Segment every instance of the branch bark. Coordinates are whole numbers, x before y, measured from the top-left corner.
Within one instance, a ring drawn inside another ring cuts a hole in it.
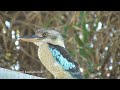
[[[0,79],[46,79],[44,78],[43,78],[31,75],[26,74],[19,72],[6,69],[2,68],[0,68]]]

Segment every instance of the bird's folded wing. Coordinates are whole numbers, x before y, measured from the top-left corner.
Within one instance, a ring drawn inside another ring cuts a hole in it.
[[[79,64],[78,66],[77,62],[74,61],[68,51],[63,47],[56,45],[50,44],[49,42],[49,47],[52,54],[54,58],[61,66],[64,70],[68,72],[75,78],[83,79],[83,77],[79,69]]]

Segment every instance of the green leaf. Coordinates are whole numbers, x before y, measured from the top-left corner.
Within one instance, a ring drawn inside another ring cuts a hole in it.
[[[81,26],[82,26],[85,20],[86,14],[86,12],[84,11],[80,11],[80,13],[79,20],[80,20],[78,24],[76,25]]]
[[[84,23],[82,28],[83,38],[85,44],[86,42],[87,44],[88,40],[89,33],[86,27],[86,23]]]
[[[83,41],[80,39],[76,31],[74,30],[75,35],[75,39],[80,47],[83,47],[84,45]]]
[[[64,27],[64,32],[63,37],[66,38],[67,36],[67,31],[69,27],[70,26],[66,25]]]
[[[94,72],[94,69],[93,64],[91,60],[88,60],[88,70],[90,73]]]
[[[80,48],[79,50],[80,54],[81,55],[86,58],[90,57],[89,56],[89,55],[85,50],[84,48]]]

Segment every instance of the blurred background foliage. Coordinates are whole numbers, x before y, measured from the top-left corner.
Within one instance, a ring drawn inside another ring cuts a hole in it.
[[[35,30],[39,28],[48,28],[58,30],[63,35],[65,42],[66,47],[71,54],[74,58],[80,65],[80,68],[85,77],[85,78],[94,79],[104,79],[102,78],[109,79],[114,79],[112,78],[120,79],[120,12],[118,11],[0,11],[0,67],[7,68],[7,69],[16,70],[21,72],[30,74],[46,78],[54,78],[49,71],[47,71],[43,65],[40,62],[37,56],[37,46],[36,46],[32,43],[22,42],[18,40],[19,35],[20,36],[34,34]]]

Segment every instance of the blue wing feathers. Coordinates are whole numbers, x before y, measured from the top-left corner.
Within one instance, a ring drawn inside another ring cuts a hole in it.
[[[77,63],[73,60],[71,56],[65,48],[60,46],[51,44],[49,42],[49,46],[50,50],[51,51],[54,58],[62,67],[62,68],[70,73],[73,77],[78,78],[83,78],[82,74],[81,74]]]
[[[66,58],[64,58],[62,54],[56,49],[51,47],[50,49],[54,58],[57,59],[57,60],[62,66],[65,70],[67,70],[71,69],[75,67],[75,65],[70,62],[68,62]]]

